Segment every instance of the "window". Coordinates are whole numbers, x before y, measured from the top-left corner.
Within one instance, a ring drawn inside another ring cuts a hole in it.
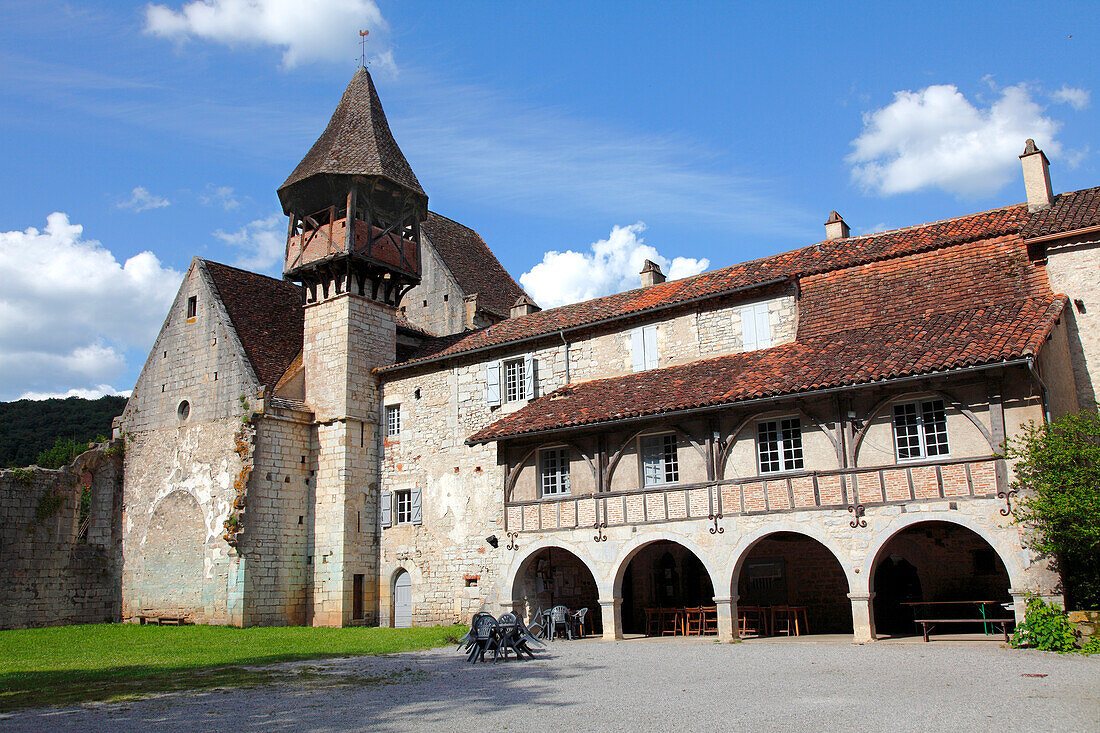
[[[394,523],[395,525],[412,523],[412,500],[411,491],[397,491],[393,493],[394,501]]]
[[[742,332],[743,351],[751,351],[771,346],[771,333],[768,302],[743,307],[740,311],[740,316]]]
[[[640,372],[658,367],[657,334],[657,325],[651,325],[635,329],[631,332],[632,338],[632,363],[634,372]]]
[[[947,435],[945,409],[943,400],[924,400],[926,401],[899,404],[895,405],[893,415],[895,439],[898,460],[905,460],[947,455],[949,451]]]
[[[416,488],[391,492],[382,492],[381,497],[380,518],[382,527],[387,528],[394,525],[407,524],[420,525],[422,521],[422,503],[421,490]]]
[[[389,405],[385,407],[386,423],[386,435],[389,437],[398,436],[401,431],[401,422],[400,405]]]
[[[678,482],[679,477],[678,472],[677,441],[676,434],[667,434],[643,436],[641,440],[641,449],[643,472],[643,486],[651,486]]]
[[[540,479],[542,496],[566,495],[570,493],[569,453],[568,448],[559,447],[542,450],[540,454]]]
[[[197,296],[192,296],[188,298],[187,305],[187,318],[192,318],[196,317],[197,313]]]
[[[804,463],[800,422],[799,417],[757,423],[757,445],[760,473],[773,473],[783,471],[800,470],[804,468]]]
[[[505,402],[510,402],[534,399],[535,393],[535,361],[531,355],[527,355],[522,358],[493,362],[486,365],[486,402],[491,406],[498,406]]]

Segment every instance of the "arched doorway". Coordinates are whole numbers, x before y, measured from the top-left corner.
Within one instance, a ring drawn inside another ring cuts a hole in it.
[[[412,583],[410,574],[403,569],[397,572],[394,578],[393,595],[394,612],[393,616],[395,628],[407,628],[412,626]]]
[[[202,614],[206,528],[200,507],[194,497],[186,491],[176,490],[164,497],[157,505],[150,518],[144,539],[140,596],[142,610],[181,615]]]
[[[975,532],[962,526],[947,521],[928,521],[909,525],[890,538],[877,553],[870,578],[873,601],[874,624],[877,635],[888,636],[914,635],[920,632],[913,618],[925,617],[956,618],[980,618],[979,604],[959,602],[989,601],[986,613],[1002,617],[1006,611],[998,605],[1011,603],[1009,576],[1002,560],[990,544]],[[938,624],[939,631],[969,633],[982,629],[980,625],[960,624],[955,626]],[[946,603],[942,606],[912,605],[918,602]]]
[[[654,609],[679,609],[714,606],[714,591],[710,576],[702,561],[687,547],[669,540],[658,540],[644,546],[633,555],[623,572],[621,580],[621,613],[623,632],[627,634],[643,634],[647,632],[647,608],[651,618]]]
[[[830,550],[818,541],[800,533],[783,531],[767,535],[753,544],[739,564],[740,571],[734,579],[734,583],[741,625],[749,636],[782,633],[796,633],[793,621],[797,617],[797,634],[850,634],[853,630],[852,611],[847,578],[839,561]]]
[[[557,547],[547,547],[536,552],[522,562],[513,581],[513,595],[514,611],[530,622],[541,611],[547,611],[558,605],[566,606],[572,613],[588,608],[585,618],[585,634],[602,633],[602,621],[600,612],[598,588],[594,577],[588,567],[578,556],[566,549]]]

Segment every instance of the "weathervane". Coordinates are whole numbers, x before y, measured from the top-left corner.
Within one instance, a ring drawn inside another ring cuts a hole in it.
[[[361,66],[366,67],[366,50],[367,37],[369,34],[369,30],[361,30],[359,32],[361,47]]]

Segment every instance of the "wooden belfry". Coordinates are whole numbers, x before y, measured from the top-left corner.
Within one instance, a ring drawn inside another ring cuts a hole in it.
[[[427,197],[393,137],[369,72],[362,65],[353,76],[324,132],[277,192],[284,211],[290,218],[284,262],[284,279],[302,282],[307,303],[322,300],[348,291],[397,306],[406,292],[421,281],[420,226],[427,216]]]

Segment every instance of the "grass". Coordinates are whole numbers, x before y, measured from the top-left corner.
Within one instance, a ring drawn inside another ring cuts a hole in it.
[[[278,662],[412,651],[445,645],[460,637],[465,629],[451,626],[402,629],[378,628],[350,628],[268,627],[243,629],[219,626],[143,626],[131,624],[102,624],[0,631],[0,712],[19,708],[115,700],[158,692],[263,684],[297,677],[302,672],[261,666]],[[359,680],[371,684],[385,680]]]

